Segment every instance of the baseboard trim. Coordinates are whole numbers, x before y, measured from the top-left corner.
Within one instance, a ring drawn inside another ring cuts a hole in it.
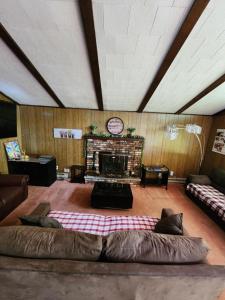
[[[172,177],[168,179],[168,182],[173,183],[185,183],[186,182],[186,178],[172,178]]]

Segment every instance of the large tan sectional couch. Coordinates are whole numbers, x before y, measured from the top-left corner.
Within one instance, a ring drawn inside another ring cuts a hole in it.
[[[69,245],[66,240],[58,246],[60,233],[55,241],[50,236],[57,254],[69,255],[74,254],[79,256],[81,247],[88,249],[88,261],[82,261],[73,259],[45,258],[34,258],[16,257],[5,255],[0,255],[0,279],[1,291],[0,300],[45,299],[66,299],[70,300],[75,299],[83,300],[90,299],[119,299],[128,300],[132,299],[141,300],[154,299],[158,300],[162,299],[171,300],[195,300],[200,299],[209,300],[220,299],[219,297],[225,288],[225,267],[208,265],[207,263],[170,265],[171,264],[133,263],[109,262],[100,260],[94,262],[96,256],[103,244],[108,242],[97,238],[86,236],[82,246],[81,245],[76,247],[77,243]],[[22,256],[26,253],[35,252],[44,257],[45,253],[52,253],[51,247],[45,247],[44,252],[38,247],[43,246],[43,241],[36,239],[37,244],[32,248],[32,234],[28,234],[28,226],[12,226],[1,230],[2,239],[6,241],[5,244],[9,243],[11,251],[16,256]],[[19,241],[18,246],[13,248],[10,242],[3,234],[7,233],[7,229],[12,235],[12,240]],[[35,237],[39,233],[51,232],[51,229],[42,232],[37,226],[29,230],[33,231]],[[44,208],[47,213],[46,206],[39,207],[32,213],[37,214],[42,214]],[[22,249],[22,254],[18,252],[20,245],[26,245]],[[76,239],[82,237],[82,233],[80,234],[74,233]],[[20,236],[20,231],[24,234],[22,240]],[[1,251],[4,251],[4,246],[0,245]],[[19,230],[16,235],[12,230]],[[48,240],[49,236],[47,234],[44,239]],[[28,242],[24,241],[26,234]],[[109,242],[112,246],[112,237]],[[139,253],[138,247],[135,252]],[[62,232],[63,228],[58,230]]]

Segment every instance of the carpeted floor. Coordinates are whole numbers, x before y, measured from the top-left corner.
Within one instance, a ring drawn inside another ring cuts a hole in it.
[[[180,212],[184,212],[184,226],[189,235],[203,237],[209,246],[210,250],[208,260],[210,264],[225,265],[225,233],[210,219],[185,195],[183,185],[179,184],[169,184],[168,191],[161,187],[149,187],[143,188],[139,186],[132,187],[133,197],[133,208],[129,210],[92,209],[90,205],[90,197],[93,185],[89,184],[73,184],[66,181],[57,181],[49,187],[43,187],[29,186],[29,197],[6,218],[2,221],[0,225],[10,225],[19,223],[18,217],[29,213],[41,202],[51,202],[51,209],[92,213],[106,215],[148,215],[156,217],[160,217],[162,207],[168,207],[173,209],[176,213]]]

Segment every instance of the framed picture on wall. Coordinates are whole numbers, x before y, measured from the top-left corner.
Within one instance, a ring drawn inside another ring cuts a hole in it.
[[[217,129],[217,131],[214,142],[213,146],[212,151],[218,153],[225,155],[225,129]]]
[[[80,129],[72,129],[58,128],[54,128],[53,130],[53,134],[54,138],[72,139],[82,139],[82,130]]]

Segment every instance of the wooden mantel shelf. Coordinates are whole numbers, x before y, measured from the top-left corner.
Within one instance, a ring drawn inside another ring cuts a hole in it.
[[[145,137],[135,137],[119,136],[110,136],[106,137],[94,135],[86,135],[82,137],[85,139],[89,139],[104,140],[142,140],[143,142],[144,138]]]

